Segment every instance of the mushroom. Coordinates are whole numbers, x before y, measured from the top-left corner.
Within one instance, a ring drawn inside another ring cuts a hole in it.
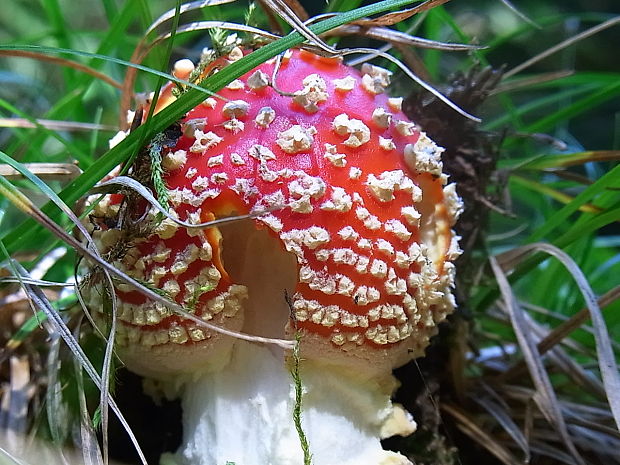
[[[207,229],[181,227],[168,219],[157,223],[154,210],[145,219],[156,225],[146,237],[136,240],[116,264],[130,275],[157,288],[201,319],[222,327],[264,337],[293,339],[299,332],[303,391],[302,425],[315,465],[410,464],[403,455],[383,449],[379,439],[396,434],[407,435],[416,429],[410,415],[389,400],[397,385],[391,370],[422,354],[437,326],[453,309],[454,260],[460,252],[452,227],[463,205],[442,170],[441,149],[401,112],[402,99],[390,98],[383,92],[391,73],[373,65],[364,65],[360,72],[337,59],[320,57],[306,51],[292,50],[283,58],[277,73],[272,59],[220,91],[221,101],[209,97],[181,120],[183,135],[162,157],[172,214],[193,224],[239,214],[256,214],[255,218]],[[118,286],[118,354],[131,370],[175,388],[182,398],[184,439],[173,459],[179,464],[298,465],[304,461],[293,417],[296,387],[290,374],[291,355],[279,347],[243,341],[211,331],[179,317],[162,304],[149,301],[129,287]],[[103,200],[98,214],[112,216],[118,211],[118,202]],[[93,232],[105,248],[105,235],[117,240],[113,229]],[[100,308],[97,291],[89,296],[92,308]],[[218,59],[212,66],[225,66],[226,57]]]

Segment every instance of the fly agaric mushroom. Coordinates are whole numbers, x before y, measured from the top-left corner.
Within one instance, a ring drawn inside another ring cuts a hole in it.
[[[379,438],[412,432],[416,426],[407,413],[389,400],[397,384],[391,370],[422,354],[437,326],[453,309],[454,259],[461,253],[451,228],[462,208],[454,187],[442,172],[441,150],[401,112],[401,100],[384,94],[391,73],[367,63],[360,72],[336,59],[320,57],[305,51],[289,50],[274,76],[275,60],[263,64],[219,92],[220,99],[208,98],[181,120],[183,134],[162,158],[172,214],[192,225],[235,214],[264,213],[254,218],[220,227],[184,229],[166,218],[115,262],[129,274],[160,289],[199,318],[219,326],[259,336],[291,339],[297,330],[301,335],[301,374],[304,390],[302,421],[315,465],[409,464],[404,456],[382,449]],[[210,331],[176,315],[160,303],[150,302],[130,287],[117,288],[119,304],[118,351],[125,364],[136,373],[180,386],[184,415],[184,441],[174,458],[179,464],[212,465],[229,461],[245,465],[298,465],[304,461],[292,417],[295,387],[289,372],[287,353],[279,348],[251,343]],[[93,232],[105,248],[119,239],[118,229]],[[114,216],[120,207],[105,199],[96,212],[103,216]],[[216,60],[211,67],[220,67],[242,55],[237,48],[227,57]],[[97,292],[91,292],[90,301],[97,308]],[[165,105],[175,100],[167,88]],[[189,75],[187,61],[177,67]],[[146,216],[154,222],[155,212]]]

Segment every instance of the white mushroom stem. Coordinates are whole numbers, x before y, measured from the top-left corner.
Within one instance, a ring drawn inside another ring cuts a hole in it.
[[[182,395],[184,440],[182,445],[173,458],[174,463],[186,465],[225,465],[228,461],[240,465],[304,465],[303,454],[293,418],[295,402],[295,386],[281,349],[237,341],[229,364],[224,370],[203,375],[186,386]],[[400,407],[391,405],[390,393],[373,381],[360,382],[354,377],[344,376],[341,370],[303,361],[301,367],[303,390],[302,426],[309,443],[313,465],[411,465],[405,457],[397,453],[383,450],[380,443],[381,434],[410,433],[416,426]]]

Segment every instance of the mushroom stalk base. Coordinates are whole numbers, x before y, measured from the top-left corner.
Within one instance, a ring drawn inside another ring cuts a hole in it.
[[[293,419],[295,388],[281,349],[236,341],[230,364],[221,371],[206,374],[186,385],[182,398],[184,414],[184,443],[174,456],[173,461],[180,465],[225,465],[228,461],[238,465],[303,465],[304,461],[300,441]],[[411,432],[415,425],[398,407],[394,407],[390,400],[391,391],[371,380],[363,381],[343,374],[343,370],[303,361],[300,368],[303,387],[302,427],[309,442],[313,465],[412,465],[405,457],[397,453],[383,450],[379,439],[387,430],[390,434]],[[170,455],[161,463],[169,463]]]

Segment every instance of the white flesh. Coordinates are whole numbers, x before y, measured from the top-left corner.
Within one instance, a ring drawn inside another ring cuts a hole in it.
[[[303,455],[293,418],[294,398],[295,394],[293,381],[280,350],[239,341],[235,347],[230,365],[220,372],[205,375],[186,387],[182,397],[184,416],[184,443],[175,456],[175,463],[186,465],[225,465],[228,461],[240,465],[303,465]],[[370,383],[360,385],[333,369],[302,361],[301,376],[304,388],[302,426],[308,439],[314,465],[410,465],[409,461],[399,454],[382,449],[379,438],[383,426],[392,419],[394,412],[388,394],[381,393],[379,387]]]

